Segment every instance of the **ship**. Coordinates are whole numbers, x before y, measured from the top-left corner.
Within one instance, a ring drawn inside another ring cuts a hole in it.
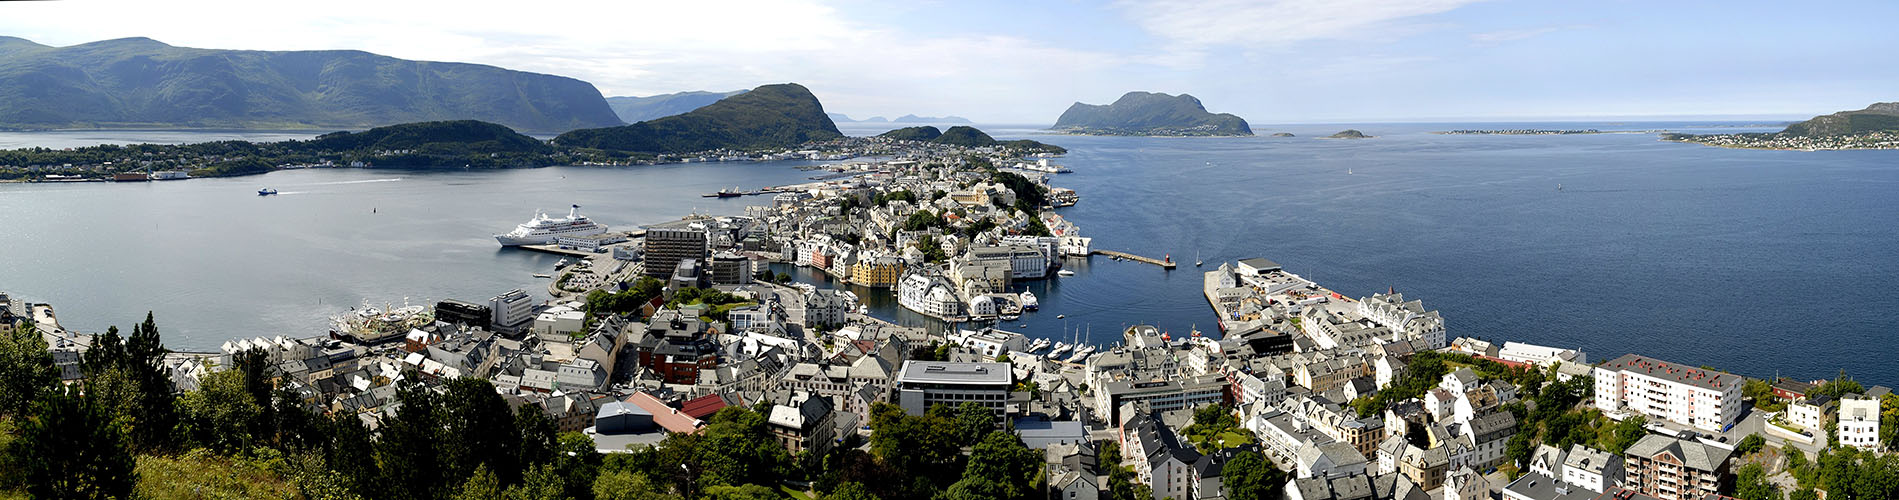
[[[274,195],[278,194],[278,190],[271,188],[263,188],[258,191],[258,196],[265,196]]]
[[[729,189],[723,189],[715,193],[704,194],[703,197],[712,198],[732,198],[744,196],[746,194],[738,189],[736,186]]]
[[[1020,295],[1020,308],[1024,311],[1035,311],[1039,309],[1039,301],[1036,296],[1029,291],[1024,290]]]
[[[606,225],[593,222],[585,216],[578,214],[579,205],[573,205],[568,216],[564,218],[553,218],[540,211],[529,221],[518,225],[516,229],[508,233],[493,235],[502,246],[535,245],[552,243],[557,237],[595,235],[605,233],[609,229]]]

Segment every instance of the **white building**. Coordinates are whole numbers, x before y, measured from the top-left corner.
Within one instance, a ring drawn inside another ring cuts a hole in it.
[[[980,363],[926,362],[906,360],[896,378],[899,406],[912,415],[922,415],[933,405],[942,404],[955,407],[967,402],[973,402],[991,409],[999,420],[1004,416],[1012,380],[1011,366],[1007,363]]]
[[[1719,432],[1736,422],[1742,413],[1741,390],[1745,380],[1737,375],[1710,371],[1632,354],[1628,354],[1598,367],[1594,370],[1596,407],[1618,420],[1631,415],[1642,415],[1651,420],[1664,420],[1709,431]]]
[[[1508,361],[1528,363],[1541,367],[1546,367],[1556,363],[1588,365],[1586,354],[1574,349],[1566,349],[1506,341],[1498,353],[1498,358]]]
[[[490,299],[490,306],[492,313],[493,326],[499,330],[522,325],[534,317],[533,313],[534,303],[532,298],[524,291],[519,288]]]
[[[1880,420],[1880,403],[1878,399],[1852,394],[1841,398],[1838,415],[1838,440],[1840,444],[1869,450],[1878,448],[1880,444],[1879,436]]]
[[[977,330],[960,330],[955,333],[948,335],[948,340],[953,343],[968,348],[985,358],[994,359],[997,355],[1015,351],[1027,351],[1029,340],[1022,334],[992,329]]]
[[[1357,312],[1377,324],[1413,339],[1424,339],[1433,350],[1447,346],[1443,320],[1437,311],[1426,311],[1418,300],[1404,301],[1402,294],[1392,293],[1390,294],[1377,294],[1360,300],[1357,305]]]
[[[904,308],[937,318],[948,318],[961,316],[962,302],[947,279],[939,276],[917,273],[913,273],[904,276],[899,283],[898,292],[899,304]]]

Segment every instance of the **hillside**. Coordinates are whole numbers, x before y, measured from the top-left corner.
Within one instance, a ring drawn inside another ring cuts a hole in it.
[[[408,150],[422,154],[443,155],[493,154],[498,153],[552,153],[554,148],[534,138],[517,133],[506,127],[496,124],[470,120],[414,123],[374,128],[361,132],[338,132],[324,135],[302,143],[304,147],[316,150],[347,151],[369,151]]]
[[[792,147],[806,142],[843,137],[815,97],[802,85],[790,83],[763,86],[686,113],[622,126],[576,130],[559,135],[554,142],[563,146],[625,152],[678,154],[723,149],[750,150]]]
[[[1232,114],[1214,114],[1207,111],[1199,100],[1188,94],[1174,95],[1136,91],[1127,93],[1110,105],[1093,105],[1076,102],[1059,117],[1053,129],[1077,134],[1108,135],[1200,136],[1240,136],[1253,134],[1246,121]]]
[[[744,90],[724,92],[692,91],[641,97],[619,96],[606,98],[607,103],[622,122],[630,124],[653,119],[681,114],[695,110],[727,97],[745,92]]]
[[[494,122],[519,130],[548,133],[621,123],[592,84],[575,79],[472,64],[412,61],[357,51],[242,51],[176,47],[146,38],[117,39],[64,47],[51,47],[16,38],[0,39],[0,128],[100,128],[133,127],[199,128],[365,128],[399,123],[467,119]]]
[[[1882,131],[1899,130],[1899,102],[1874,103],[1861,110],[1846,111],[1820,116],[1801,122],[1792,124],[1782,131],[1782,135],[1805,136],[1810,137],[1848,135]]]
[[[971,147],[995,147],[1012,148],[1029,153],[1043,152],[1061,154],[1066,152],[1065,148],[1030,140],[999,141],[978,129],[967,126],[955,126],[942,131],[933,126],[918,126],[896,129],[881,134],[877,137]]]

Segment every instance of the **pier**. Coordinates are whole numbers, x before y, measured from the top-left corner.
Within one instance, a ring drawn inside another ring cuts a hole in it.
[[[1157,259],[1123,252],[1108,250],[1093,250],[1090,254],[1100,255],[1152,264],[1171,270],[1176,268],[1176,262],[1166,259]]]
[[[573,257],[586,258],[593,256],[594,252],[568,248],[564,248],[555,244],[545,244],[543,245],[518,245],[517,248],[534,251]]]

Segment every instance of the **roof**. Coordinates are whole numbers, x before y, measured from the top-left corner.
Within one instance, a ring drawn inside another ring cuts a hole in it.
[[[1250,267],[1254,269],[1267,271],[1281,269],[1279,264],[1269,259],[1256,257],[1238,261],[1239,264]]]
[[[688,400],[681,404],[681,412],[697,419],[707,419],[716,412],[730,405],[720,394],[711,394]]]
[[[1738,375],[1705,370],[1687,365],[1672,363],[1634,354],[1628,354],[1598,367],[1604,369],[1638,373],[1647,376],[1722,392],[1739,387],[1744,383],[1744,379]]]
[[[1580,444],[1575,444],[1569,449],[1567,457],[1563,462],[1564,469],[1575,469],[1587,471],[1593,474],[1602,474],[1608,465],[1620,458],[1607,452],[1586,447]]]
[[[643,392],[638,392],[627,398],[626,402],[634,404],[653,415],[655,422],[668,431],[682,433],[694,433],[702,426],[703,422],[667,405],[650,394]]]
[[[909,360],[905,362],[897,378],[899,382],[910,383],[965,384],[1008,385],[1011,381],[1012,372],[1008,363],[978,362],[929,362]]]
[[[1508,484],[1504,489],[1520,498],[1529,498],[1539,500],[1587,500],[1597,498],[1597,493],[1576,485],[1564,485],[1564,492],[1558,493],[1560,481],[1540,473],[1532,472],[1523,475],[1515,481]]]
[[[1733,451],[1704,444],[1697,441],[1687,441],[1655,434],[1648,434],[1625,451],[1627,455],[1649,459],[1665,453],[1677,457],[1684,466],[1701,471],[1714,471],[1727,461]]]

